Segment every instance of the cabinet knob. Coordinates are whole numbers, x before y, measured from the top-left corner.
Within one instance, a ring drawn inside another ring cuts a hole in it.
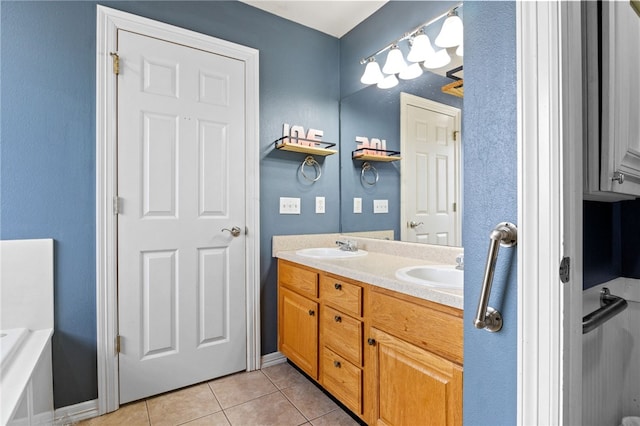
[[[333,362],[334,366],[334,367],[339,368],[341,367],[341,363],[339,361],[335,361]]]
[[[612,181],[616,181],[620,184],[624,183],[625,177],[626,176],[622,173],[618,171],[617,171],[613,173]]]
[[[342,289],[342,285],[340,283],[336,283],[335,282],[334,287],[336,290],[340,290]]]
[[[335,322],[341,322],[341,316],[337,315],[335,316],[334,317]]]
[[[315,315],[315,311],[310,309],[308,312],[310,316],[314,316]]]
[[[368,337],[367,342],[370,346],[374,346],[376,342],[375,339],[371,338],[369,338]]]

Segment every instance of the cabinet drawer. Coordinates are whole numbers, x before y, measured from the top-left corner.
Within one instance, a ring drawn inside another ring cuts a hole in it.
[[[293,289],[297,292],[312,298],[318,298],[318,273],[295,264],[280,260],[278,268],[278,280],[281,285],[287,286]]]
[[[347,359],[354,364],[362,366],[362,337],[363,329],[362,322],[327,306],[323,306],[321,318],[321,327],[323,340],[324,344]]]
[[[320,280],[321,296],[324,301],[349,313],[358,316],[362,316],[362,288],[357,285],[340,278],[329,275],[321,275]]]
[[[372,325],[390,333],[460,364],[463,362],[463,324],[462,317],[429,308],[420,304],[397,298],[373,291],[370,294],[370,304],[367,309],[376,314],[372,317]]]
[[[362,414],[362,371],[347,360],[326,347],[323,348],[322,367],[323,383],[324,387],[354,412],[358,414]]]

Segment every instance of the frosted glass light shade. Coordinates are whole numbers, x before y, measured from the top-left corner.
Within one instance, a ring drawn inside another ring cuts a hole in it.
[[[366,63],[367,64],[364,72],[360,80],[364,84],[376,84],[383,80],[384,76],[381,71],[379,64],[373,59]]]
[[[444,22],[441,30],[434,42],[437,46],[445,48],[458,46],[463,43],[463,25],[462,20],[458,15],[456,11],[451,11],[448,15]]]
[[[416,36],[413,40],[413,43],[410,51],[406,59],[411,62],[421,62],[426,60],[435,53],[430,40],[426,34],[422,33]]]
[[[382,81],[377,84],[377,87],[381,89],[386,89],[391,88],[396,86],[399,82],[395,75],[396,74],[391,74],[383,79]]]
[[[463,44],[460,44],[456,50],[455,54],[463,58]]]
[[[413,63],[405,68],[402,72],[399,73],[399,78],[404,80],[408,80],[416,78],[423,74],[423,71],[421,66],[420,63]]]
[[[424,62],[424,67],[428,69],[435,69],[443,67],[449,64],[451,60],[450,56],[445,49],[441,49],[434,54],[431,59]]]
[[[393,74],[400,73],[407,65],[405,61],[402,52],[396,45],[389,50],[385,64],[382,70],[385,74]]]

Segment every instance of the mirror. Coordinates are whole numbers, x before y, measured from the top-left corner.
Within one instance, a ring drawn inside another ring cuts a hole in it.
[[[369,86],[342,99],[340,109],[340,160],[341,232],[345,233],[380,230],[393,230],[394,238],[400,240],[403,233],[402,226],[407,227],[407,220],[401,218],[401,202],[407,204],[407,200],[401,200],[401,183],[403,179],[400,161],[390,162],[369,162],[372,167],[363,171],[363,161],[352,160],[352,152],[357,146],[356,137],[375,138],[386,141],[386,150],[401,151],[401,157],[407,154],[401,150],[401,92],[454,107],[462,111],[462,98],[441,92],[443,86],[452,82],[449,78],[425,70],[423,75],[413,80],[402,81],[393,89],[380,89],[375,85]],[[460,245],[461,237],[458,232],[458,240],[453,244],[446,238],[434,239],[425,242],[450,245]],[[405,182],[408,188],[426,188],[425,178],[415,182]],[[384,208],[384,203],[380,206],[380,200],[388,200],[388,213],[374,213],[374,207]],[[456,174],[458,182],[461,182],[461,166]],[[403,162],[415,163],[416,154],[413,159],[405,158]],[[358,198],[362,207],[362,213],[355,213],[358,209]],[[457,204],[456,208],[459,218],[462,206]],[[458,161],[460,166],[462,150],[458,150]],[[402,240],[411,241],[411,231],[405,233],[410,235]],[[417,229],[422,227],[416,218]],[[455,55],[455,47],[450,54]],[[452,69],[450,65],[442,69]],[[460,199],[460,188],[457,195]],[[462,146],[458,140],[458,147]]]

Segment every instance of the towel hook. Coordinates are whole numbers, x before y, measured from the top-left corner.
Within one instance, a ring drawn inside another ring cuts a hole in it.
[[[373,186],[377,183],[379,179],[379,175],[377,169],[368,162],[364,162],[362,165],[361,178],[362,183],[369,186]],[[372,179],[366,179],[365,175],[367,171],[371,171]]]
[[[315,157],[308,155],[304,160],[301,165],[300,170],[303,177],[307,180],[311,182],[315,182],[319,180],[322,174],[321,165],[313,158]],[[304,167],[306,166],[313,166],[316,176],[315,178],[311,178],[305,174]]]

